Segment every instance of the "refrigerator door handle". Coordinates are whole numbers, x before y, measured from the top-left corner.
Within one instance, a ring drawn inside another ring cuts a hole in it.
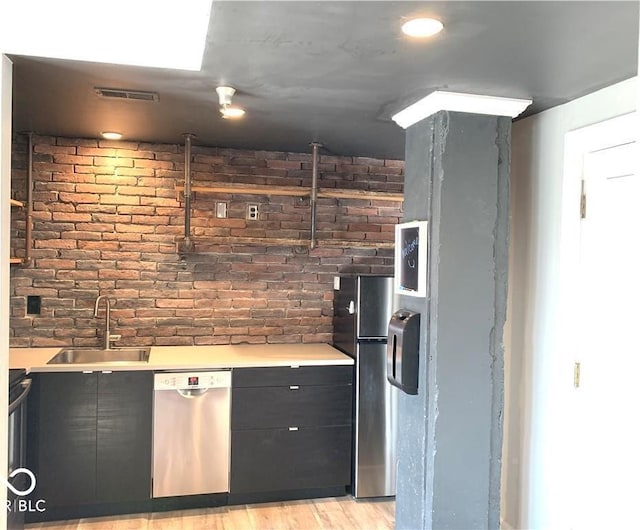
[[[394,333],[390,338],[387,343],[387,349],[386,353],[387,361],[387,380],[391,381],[396,379],[397,353],[397,337]]]

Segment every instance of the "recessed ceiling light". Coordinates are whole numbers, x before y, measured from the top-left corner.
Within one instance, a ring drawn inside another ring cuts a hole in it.
[[[430,18],[416,18],[408,21],[402,25],[402,32],[410,37],[423,38],[432,36],[440,32],[444,27],[442,22],[436,19]]]
[[[221,107],[220,111],[224,119],[235,119],[243,117],[245,114],[245,110],[239,107],[223,106],[225,107]]]
[[[113,131],[106,131],[101,133],[101,134],[104,139],[111,140],[119,140],[121,139],[123,135],[121,133]]]

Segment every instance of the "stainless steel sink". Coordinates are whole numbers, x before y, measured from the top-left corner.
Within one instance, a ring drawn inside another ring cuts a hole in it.
[[[50,360],[46,364],[91,364],[98,363],[102,364],[109,363],[136,362],[148,362],[150,351],[150,347],[143,347],[139,348],[115,348],[107,350],[103,349],[85,348],[64,348]]]

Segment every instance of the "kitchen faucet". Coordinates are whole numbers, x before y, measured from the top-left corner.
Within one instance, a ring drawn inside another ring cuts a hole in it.
[[[98,318],[98,313],[100,301],[104,299],[105,305],[105,324],[104,347],[105,350],[110,350],[112,341],[118,340],[122,337],[119,335],[111,335],[110,330],[110,299],[105,295],[99,295],[96,300],[94,310],[94,318]]]

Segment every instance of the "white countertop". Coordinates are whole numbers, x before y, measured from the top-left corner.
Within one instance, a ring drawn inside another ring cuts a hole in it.
[[[93,370],[200,370],[226,368],[291,366],[350,365],[354,363],[353,359],[327,344],[243,344],[237,345],[188,346],[152,346],[149,361],[145,363],[132,362],[78,364],[46,364],[50,359],[60,351],[61,347],[49,348],[10,348],[9,368],[24,368],[31,372],[67,372]]]

